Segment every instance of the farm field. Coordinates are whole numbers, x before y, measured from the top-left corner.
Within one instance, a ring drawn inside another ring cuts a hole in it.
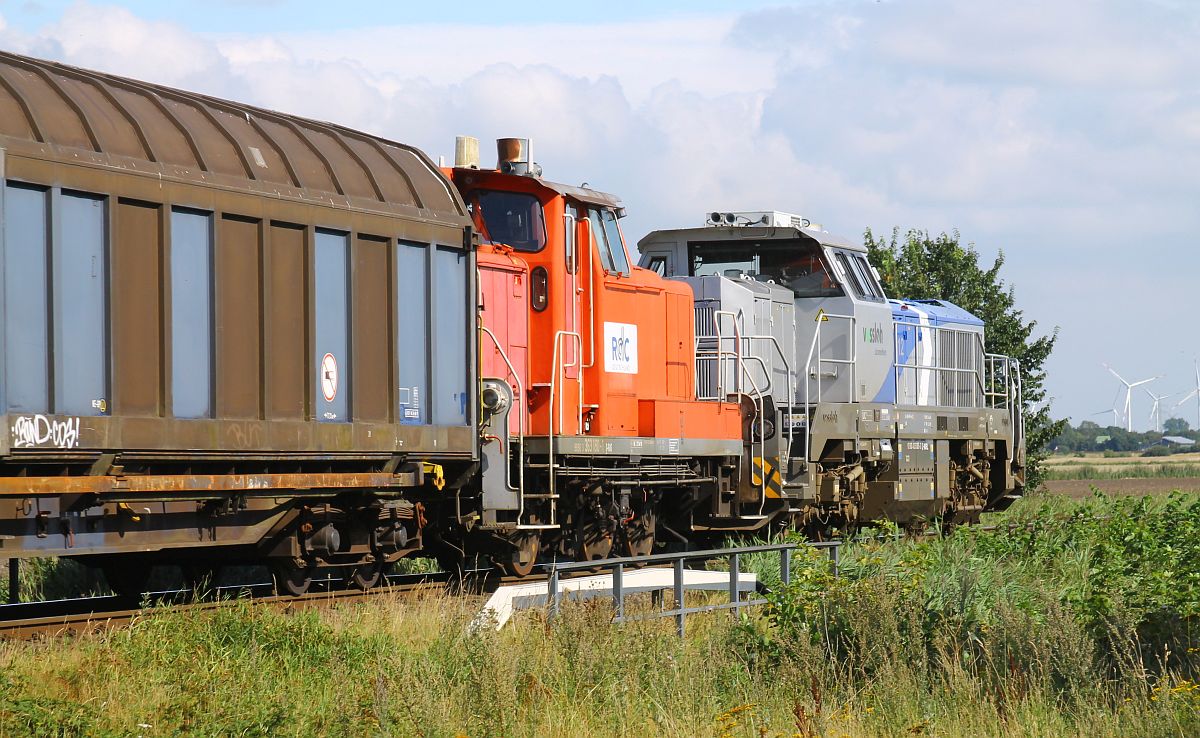
[[[1164,477],[1146,477],[1140,478],[1048,480],[1043,483],[1047,493],[1076,498],[1083,498],[1091,496],[1095,489],[1102,489],[1106,494],[1132,496],[1155,495],[1169,494],[1174,491],[1200,492],[1200,476],[1176,478]]]
[[[1176,490],[1200,491],[1200,453],[1188,453],[1165,456],[1145,457],[1138,455],[1117,456],[1092,453],[1081,456],[1052,455],[1042,463],[1046,473],[1045,487],[1048,492],[1075,497],[1090,496],[1095,486],[1110,494],[1127,495],[1163,494]]]
[[[773,589],[772,606],[736,621],[724,614],[689,619],[689,636],[680,642],[669,622],[651,621],[614,626],[604,605],[568,606],[553,629],[534,611],[498,633],[468,634],[465,628],[480,602],[434,595],[415,602],[382,598],[367,605],[292,615],[246,603],[208,614],[149,613],[130,628],[87,637],[0,644],[0,735],[115,735],[726,736],[1180,736],[1200,733],[1200,495],[1176,494],[1152,499],[1031,497],[997,518],[1029,525],[1001,532],[962,528],[945,539],[850,544],[835,579],[824,555],[797,556],[790,588],[778,586],[777,557],[747,562]]]

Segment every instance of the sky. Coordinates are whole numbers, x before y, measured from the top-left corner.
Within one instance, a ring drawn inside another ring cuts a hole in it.
[[[909,230],[956,231],[988,260],[1004,254],[1002,275],[1040,334],[1059,330],[1047,383],[1055,415],[1109,422],[1120,384],[1101,365],[1106,362],[1131,381],[1163,374],[1150,388],[1171,408],[1195,383],[1193,364],[1200,351],[1200,4],[1189,0],[1007,0],[1003,3],[944,0],[824,0],[790,4],[709,0],[545,4],[495,1],[348,3],[229,0],[119,3],[0,0],[0,47],[348,125],[452,158],[454,135],[477,135],[485,153],[496,136],[530,137],[547,178],[614,192],[628,205],[623,229],[632,242],[653,229],[699,225],[706,210],[776,210],[798,213],[847,238]],[[1134,396],[1134,426],[1147,429],[1152,400],[1140,388]],[[1195,402],[1172,412],[1198,425]]]

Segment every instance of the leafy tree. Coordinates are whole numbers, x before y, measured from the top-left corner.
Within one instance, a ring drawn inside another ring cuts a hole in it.
[[[1171,435],[1181,436],[1189,432],[1190,428],[1189,424],[1185,419],[1172,417],[1163,422],[1164,434]]]
[[[980,255],[973,244],[961,245],[958,231],[933,237],[927,231],[909,230],[902,238],[898,229],[894,229],[890,238],[876,238],[868,228],[864,236],[870,260],[879,269],[887,294],[910,299],[937,299],[949,301],[969,311],[985,322],[985,350],[1014,357],[1020,362],[1026,424],[1027,467],[1026,484],[1031,489],[1036,489],[1042,481],[1041,461],[1045,458],[1049,442],[1064,430],[1067,420],[1052,420],[1044,388],[1045,372],[1043,367],[1057,339],[1057,327],[1047,335],[1035,335],[1036,321],[1025,319],[1023,311],[1017,308],[1013,289],[999,275],[1005,259],[1002,252],[988,268],[980,264]]]

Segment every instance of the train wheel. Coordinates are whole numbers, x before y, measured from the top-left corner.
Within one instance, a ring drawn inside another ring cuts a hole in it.
[[[656,516],[651,511],[642,515],[633,523],[626,526],[626,546],[628,555],[633,557],[650,555],[653,551],[655,540]]]
[[[384,570],[384,565],[377,563],[369,563],[352,568],[347,579],[350,586],[364,591],[375,587],[379,585],[383,578]]]
[[[592,522],[582,524],[579,529],[578,536],[578,555],[580,560],[595,561],[608,558],[612,552],[613,544],[613,538],[611,532],[601,525]]]
[[[272,571],[276,593],[282,595],[301,596],[307,592],[312,582],[313,566],[297,566],[295,562],[290,560],[273,564]]]
[[[508,540],[515,548],[506,560],[499,562],[506,574],[515,577],[522,578],[530,575],[536,564],[541,543],[540,533],[534,532],[524,532],[515,535]]]

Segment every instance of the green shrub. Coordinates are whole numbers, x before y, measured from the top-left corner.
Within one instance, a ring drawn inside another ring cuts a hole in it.
[[[733,619],[726,612],[688,617],[686,639],[677,639],[670,619],[612,624],[608,602],[566,603],[552,627],[537,610],[520,616],[502,632],[468,633],[479,600],[434,596],[416,600],[382,597],[367,603],[292,613],[245,601],[217,610],[152,611],[125,629],[79,638],[0,644],[0,735],[107,736],[158,735],[625,736],[845,736],[918,735],[1159,736],[1200,735],[1197,624],[1200,606],[1200,497],[1177,495],[1155,501],[1098,497],[1078,503],[1051,496],[1024,500],[994,521],[996,529],[960,528],[944,538],[914,541],[885,526],[883,541],[863,536],[843,550],[837,577],[825,552],[801,548],[792,561],[790,586],[781,586],[778,555],[746,556],[742,562],[771,586],[770,605]],[[646,594],[628,610],[636,614],[652,611]],[[693,605],[723,599],[696,593]]]
[[[1081,504],[1029,502],[997,529],[961,528],[947,538],[917,542],[855,542],[844,547],[837,578],[824,555],[797,556],[791,582],[770,594],[770,636],[763,652],[780,661],[798,660],[812,667],[815,652],[867,685],[889,679],[902,667],[914,681],[933,691],[953,674],[992,696],[1040,694],[1069,708],[1147,700],[1162,685],[1183,685],[1188,694],[1197,678],[1200,613],[1200,498],[1175,494],[1165,500],[1099,497]]]

